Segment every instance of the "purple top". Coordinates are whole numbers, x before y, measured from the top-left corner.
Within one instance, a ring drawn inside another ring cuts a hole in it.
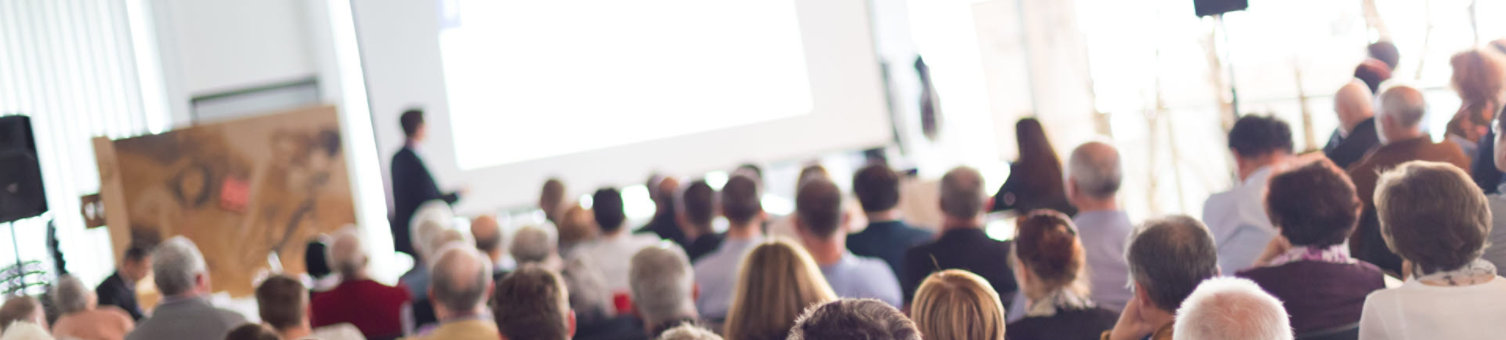
[[[1339,263],[1324,261],[1299,260],[1275,266],[1253,268],[1238,272],[1236,276],[1251,279],[1266,291],[1282,301],[1290,317],[1293,329],[1297,335],[1355,324],[1359,322],[1367,295],[1374,291],[1385,288],[1383,274],[1376,266],[1365,262]]]

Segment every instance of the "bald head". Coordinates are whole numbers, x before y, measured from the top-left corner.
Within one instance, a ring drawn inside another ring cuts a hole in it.
[[[333,234],[333,239],[327,249],[327,259],[333,269],[345,279],[353,280],[365,277],[364,270],[368,260],[364,252],[361,240],[353,230],[344,230]]]
[[[1372,94],[1367,85],[1358,80],[1353,80],[1340,88],[1335,95],[1334,108],[1340,122],[1341,129],[1347,135],[1360,123],[1374,115],[1373,100]]]
[[[1120,188],[1122,180],[1122,175],[1119,152],[1114,146],[1100,142],[1088,142],[1074,149],[1069,159],[1068,168],[1068,174],[1069,182],[1073,187],[1069,196],[1101,200],[1114,198]],[[1082,203],[1074,202],[1081,207]],[[1080,198],[1072,198],[1075,202]]]
[[[489,215],[483,215],[472,220],[470,231],[475,241],[477,249],[484,253],[494,261],[500,258],[504,251],[504,236],[497,220],[493,217]]]
[[[480,309],[483,305],[492,285],[491,264],[483,254],[464,244],[451,244],[440,250],[431,270],[430,296],[435,301],[436,313],[442,308],[445,315],[440,316],[474,312]]]
[[[983,211],[984,198],[983,179],[981,173],[971,167],[958,167],[946,173],[941,180],[940,197],[942,211],[949,217],[961,219],[974,219]]]
[[[1382,144],[1415,138],[1422,135],[1420,124],[1424,117],[1426,110],[1426,103],[1422,93],[1415,88],[1403,85],[1388,88],[1382,91],[1379,97],[1379,115],[1377,127]]]

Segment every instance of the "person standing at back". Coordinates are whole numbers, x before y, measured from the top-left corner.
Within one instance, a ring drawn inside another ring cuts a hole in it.
[[[115,306],[120,308],[130,315],[133,321],[140,321],[144,316],[144,312],[137,302],[136,291],[136,286],[139,281],[145,278],[152,270],[150,249],[141,245],[133,243],[125,252],[116,272],[107,278],[96,287],[95,291],[98,297],[98,305],[103,306]]]
[[[409,109],[401,115],[400,122],[406,138],[404,146],[392,157],[391,166],[392,194],[394,202],[394,215],[390,226],[396,251],[414,256],[418,255],[412,244],[409,225],[413,215],[422,204],[431,200],[442,200],[451,205],[459,200],[461,194],[457,192],[444,193],[439,190],[431,173],[415,150],[426,138],[427,132],[423,111],[419,109]]]
[[[910,226],[902,220],[898,205],[901,198],[899,174],[884,164],[876,163],[861,168],[853,177],[853,190],[860,203],[869,223],[862,231],[847,236],[846,245],[854,255],[878,258],[886,262],[897,278],[903,272],[902,267],[905,253],[910,248],[931,240],[935,236],[932,232]]]
[[[950,171],[941,179],[940,206],[945,218],[941,234],[936,240],[913,248],[907,252],[903,267],[905,279],[902,283],[905,301],[910,301],[923,280],[933,272],[949,269],[962,269],[977,274],[987,280],[1001,299],[1002,306],[1007,310],[1013,303],[1015,294],[1019,289],[1007,259],[1011,251],[1011,242],[991,239],[982,228],[985,196],[982,176],[976,169],[960,167]]]
[[[1278,165],[1287,161],[1292,156],[1293,146],[1290,127],[1284,122],[1274,117],[1247,115],[1235,122],[1228,136],[1228,146],[1234,156],[1239,181],[1231,190],[1211,195],[1204,204],[1203,219],[1217,244],[1219,266],[1231,272],[1251,267],[1270,241],[1277,233],[1265,212],[1264,198],[1268,181]]]
[[[878,259],[856,256],[845,247],[848,213],[843,209],[842,194],[835,184],[823,178],[809,181],[803,184],[797,192],[795,226],[801,242],[819,266],[825,278],[839,297],[852,298],[874,298],[896,306],[903,306],[897,280],[887,264]]]
[[[1132,296],[1125,279],[1128,274],[1128,267],[1123,256],[1127,240],[1134,227],[1128,216],[1118,205],[1116,196],[1123,180],[1119,152],[1114,146],[1099,142],[1088,142],[1076,148],[1070,156],[1066,183],[1068,199],[1080,211],[1073,222],[1080,232],[1078,237],[1085,252],[1091,290],[1091,299],[1100,306],[1112,310],[1121,310]]]

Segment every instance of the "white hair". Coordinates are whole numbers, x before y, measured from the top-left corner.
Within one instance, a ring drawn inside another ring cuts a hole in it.
[[[335,272],[348,277],[364,270],[367,263],[367,258],[363,244],[359,236],[352,227],[348,227],[333,234],[329,245],[326,249],[326,258],[330,266]]]
[[[424,247],[427,251],[425,260],[431,262],[437,261],[440,254],[440,251],[454,244],[459,244],[474,249],[475,245],[469,234],[453,228],[444,228],[436,231],[426,239],[426,244]]]
[[[154,282],[161,293],[168,297],[180,295],[188,292],[195,288],[197,276],[205,274],[207,266],[204,257],[194,242],[182,236],[175,236],[163,242],[155,248],[152,255],[153,265]]]
[[[1426,113],[1426,101],[1421,91],[1413,87],[1405,85],[1393,85],[1381,90],[1377,100],[1379,104],[1378,115],[1391,117],[1399,125],[1395,128],[1418,129]]]
[[[520,263],[537,262],[542,262],[547,260],[557,252],[557,234],[553,225],[546,223],[542,226],[524,226],[514,233],[511,245],[509,246],[510,252],[514,259]]]
[[[1071,153],[1067,167],[1069,178],[1083,193],[1091,197],[1101,199],[1114,197],[1119,191],[1122,181],[1122,172],[1118,150],[1110,144],[1099,142],[1089,142],[1078,147]]]
[[[1294,338],[1288,315],[1280,301],[1263,290],[1255,283],[1246,279],[1225,277],[1205,280],[1188,296],[1176,314],[1175,327],[1173,334],[1175,340],[1225,339],[1230,340],[1289,340]]]
[[[665,331],[658,338],[658,340],[723,340],[722,337],[704,328],[696,326],[690,323],[686,323]]]
[[[452,311],[467,311],[480,305],[487,299],[486,290],[492,285],[491,264],[487,257],[472,246],[459,243],[451,243],[435,251],[436,259],[430,270],[431,281],[430,288],[436,303]]]
[[[62,314],[69,314],[84,311],[91,308],[96,298],[95,293],[80,281],[76,276],[65,274],[60,276],[53,284],[51,290],[51,298],[58,309]]]
[[[697,315],[693,301],[694,275],[687,256],[678,245],[661,243],[655,246],[647,247],[639,251],[631,258],[629,274],[631,296],[642,317],[650,324],[654,324],[683,317],[693,317]]]
[[[426,251],[435,251],[439,248],[424,249],[430,244],[429,240],[434,234],[443,229],[451,228],[455,217],[453,212],[448,204],[441,200],[431,200],[423,204],[416,210],[410,221],[410,241],[412,246],[420,256],[430,256]]]
[[[0,336],[0,340],[53,340],[54,338],[50,336],[46,329],[35,323],[22,321],[18,321],[4,327],[4,333]]]

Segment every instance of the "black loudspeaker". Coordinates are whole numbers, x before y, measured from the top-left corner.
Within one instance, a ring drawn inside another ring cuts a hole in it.
[[[1246,10],[1248,6],[1248,0],[1194,0],[1196,15],[1200,17],[1220,14],[1232,11]]]
[[[8,222],[40,215],[48,210],[36,149],[29,118],[25,116],[13,115],[0,117],[0,223]]]

